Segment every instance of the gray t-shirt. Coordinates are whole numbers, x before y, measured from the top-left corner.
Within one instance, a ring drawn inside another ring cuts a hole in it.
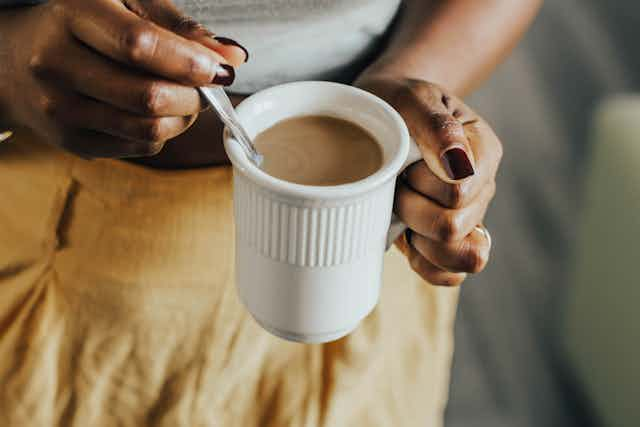
[[[174,0],[176,5],[216,34],[233,38],[245,46],[250,52],[250,61],[239,70],[236,81],[230,90],[240,93],[248,93],[274,85],[291,81],[319,79],[347,82],[364,65],[375,50],[392,21],[400,4],[400,0]]]

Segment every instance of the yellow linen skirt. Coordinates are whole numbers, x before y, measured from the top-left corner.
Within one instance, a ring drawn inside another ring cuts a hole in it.
[[[163,426],[180,427],[327,426],[441,426],[448,385],[457,290],[432,288],[413,273],[402,255],[394,249],[386,255],[383,289],[380,304],[354,334],[327,345],[304,345],[285,342],[262,330],[239,303],[234,284],[234,240],[230,167],[222,167],[181,171],[159,171],[116,160],[82,160],[36,140],[24,130],[0,146],[0,427],[70,427]]]

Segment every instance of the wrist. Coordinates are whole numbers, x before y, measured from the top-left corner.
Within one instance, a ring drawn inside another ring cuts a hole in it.
[[[385,56],[381,57],[362,72],[356,80],[354,84],[358,86],[364,82],[372,81],[407,82],[416,80],[431,83],[445,89],[458,96],[463,96],[467,93],[468,89],[465,84],[459,77],[457,73],[448,72],[446,67],[439,67],[438,61],[434,61],[434,66],[427,68],[423,65],[413,64],[410,59],[403,59],[400,53],[396,59]]]
[[[354,82],[354,85],[359,87],[370,86],[391,86],[406,85],[413,81],[420,81],[435,84],[442,87],[447,86],[434,79],[425,78],[425,75],[410,73],[398,70],[394,68],[378,67],[374,65],[363,71]]]
[[[370,82],[383,81],[402,81],[406,79],[406,76],[400,73],[386,69],[386,68],[376,66],[376,64],[372,64],[361,73],[354,82],[354,86],[359,86],[364,85]]]

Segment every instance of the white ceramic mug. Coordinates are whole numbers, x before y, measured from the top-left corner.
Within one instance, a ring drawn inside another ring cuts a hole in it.
[[[332,341],[350,333],[375,306],[379,298],[384,253],[388,245],[406,228],[398,220],[391,221],[396,178],[406,166],[420,159],[420,153],[410,139],[406,125],[400,115],[384,101],[369,93],[353,87],[329,82],[310,81],[292,83],[266,89],[247,98],[235,110],[251,138],[283,119],[307,115],[327,115],[348,120],[368,130],[383,148],[383,165],[376,173],[359,181],[337,186],[307,186],[284,181],[268,175],[251,163],[238,142],[225,131],[225,147],[234,169],[234,202],[236,237],[236,281],[240,297],[256,321],[272,334],[291,341],[315,343]]]

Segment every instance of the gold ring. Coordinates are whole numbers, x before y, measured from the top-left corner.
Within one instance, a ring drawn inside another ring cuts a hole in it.
[[[480,224],[475,226],[474,230],[478,231],[480,233],[486,238],[488,242],[490,247],[492,246],[492,239],[490,234],[488,230],[482,225]]]

